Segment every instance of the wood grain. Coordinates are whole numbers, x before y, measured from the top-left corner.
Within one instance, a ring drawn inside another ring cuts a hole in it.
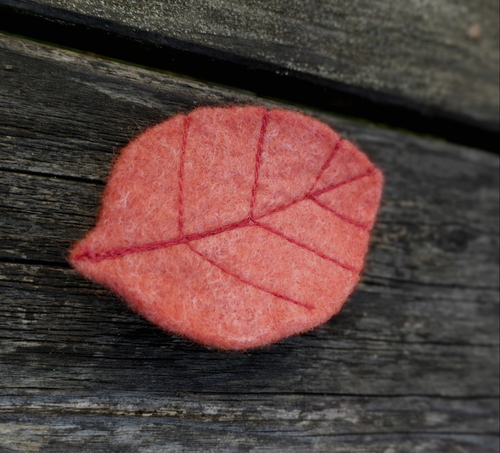
[[[287,1],[186,0],[115,2],[108,0],[0,0],[0,25],[4,30],[174,71],[309,105],[314,105],[351,115],[444,137],[455,142],[497,151],[500,115],[499,102],[499,3],[495,0],[472,2],[465,0],[446,0],[401,2],[396,0],[330,1],[299,0]]]
[[[320,396],[269,395],[265,397],[253,395],[156,394],[150,393],[146,396],[131,392],[123,392],[113,397],[80,395],[72,397],[70,406],[64,398],[55,396],[50,399],[37,397],[5,397],[2,402],[0,420],[0,432],[4,440],[8,439],[13,449],[4,451],[64,451],[95,452],[179,451],[257,452],[282,451],[302,453],[308,449],[321,452],[382,452],[386,451],[413,452],[419,449],[429,452],[464,451],[495,451],[495,427],[489,416],[495,405],[491,400],[451,401],[445,399],[413,397],[387,398]],[[9,418],[23,410],[23,419],[18,423],[9,423]],[[8,422],[10,432],[1,431]],[[450,429],[462,432],[451,435]],[[488,428],[492,434],[483,435]]]
[[[498,452],[499,345],[498,254],[498,157],[479,151],[309,111],[358,144],[384,172],[386,180],[383,202],[361,283],[339,316],[313,331],[264,349],[242,354],[213,352],[162,332],[134,314],[106,290],[79,277],[64,261],[69,245],[91,227],[109,169],[118,150],[145,127],[178,112],[209,104],[262,103],[259,99],[199,83],[4,36],[0,38],[0,305],[0,450],[5,451],[90,451],[94,452],[161,451],[301,451],[380,452],[449,451]]]

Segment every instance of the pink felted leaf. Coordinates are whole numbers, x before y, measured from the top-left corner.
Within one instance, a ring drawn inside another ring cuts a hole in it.
[[[69,261],[83,275],[105,285],[125,299],[132,308],[163,329],[184,335],[206,345],[224,349],[244,349],[264,345],[315,327],[337,313],[358,282],[381,194],[382,175],[359,150],[321,122],[298,113],[279,109],[269,111],[260,107],[232,107],[228,108],[199,108],[187,116],[178,115],[146,131],[123,149],[107,183],[97,224],[70,252]]]

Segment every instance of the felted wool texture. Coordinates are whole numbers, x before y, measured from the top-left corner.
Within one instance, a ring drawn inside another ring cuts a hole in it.
[[[147,130],[124,148],[108,179],[98,220],[94,229],[71,248],[69,261],[81,274],[108,287],[122,298],[136,311],[163,329],[185,336],[205,345],[221,349],[241,350],[262,346],[311,329],[338,313],[359,279],[380,200],[383,181],[382,174],[356,147],[319,121],[296,112],[258,107],[203,107],[184,115],[178,115]]]

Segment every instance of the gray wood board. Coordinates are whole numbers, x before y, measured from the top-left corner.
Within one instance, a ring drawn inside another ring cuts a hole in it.
[[[163,451],[167,445],[170,451],[364,451],[498,451],[499,350],[498,345],[498,158],[482,152],[311,112],[359,145],[384,172],[386,180],[383,203],[360,285],[339,316],[314,331],[244,355],[211,351],[162,332],[128,310],[114,295],[77,275],[64,261],[69,245],[91,227],[108,172],[118,149],[145,127],[178,112],[199,105],[260,102],[255,98],[198,83],[3,36],[0,40],[0,69],[0,90],[0,356],[2,371],[0,404],[0,446],[6,451]]]
[[[490,139],[488,150],[497,148],[500,116],[499,101],[499,4],[497,0],[470,2],[466,0],[422,2],[378,1],[365,0],[354,3],[348,0],[319,2],[311,0],[244,2],[232,0],[182,1],[162,1],[146,0],[127,2],[92,0],[0,0],[0,6],[6,19],[2,26],[14,33],[38,33],[37,37],[101,53],[106,52],[123,59],[152,57],[145,63],[177,71],[188,71],[201,78],[214,78],[220,82],[298,101],[309,105],[315,102],[358,116],[365,114],[373,119],[388,123],[402,121],[405,128],[422,127],[427,132],[453,139],[459,136],[469,144],[483,140],[486,129],[497,132]],[[436,121],[443,117],[483,126],[483,134],[474,133],[474,139],[462,134],[463,128]],[[385,108],[389,106],[395,110],[385,115]],[[293,85],[292,80],[302,81],[302,85]],[[407,108],[419,115],[407,114]]]
[[[126,391],[113,397],[80,395],[72,397],[71,402],[57,395],[49,399],[35,396],[2,398],[0,428],[22,410],[23,420],[16,424],[10,423],[8,432],[1,432],[0,445],[11,445],[4,452],[35,451],[66,451],[115,453],[168,451],[181,452],[205,451],[228,452],[285,452],[302,453],[311,449],[316,452],[414,452],[419,450],[427,452],[467,451],[471,452],[496,451],[495,425],[489,414],[496,409],[493,400],[456,401],[434,398],[409,397],[393,398],[272,395],[267,398],[255,395],[153,394],[143,395]],[[479,434],[489,429],[490,435]],[[459,431],[463,434],[454,434],[450,431]]]

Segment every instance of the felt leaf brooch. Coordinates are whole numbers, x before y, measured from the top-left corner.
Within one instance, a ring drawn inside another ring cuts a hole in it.
[[[178,115],[147,130],[124,148],[108,179],[97,224],[70,252],[69,261],[74,268],[86,277],[105,285],[128,302],[133,309],[158,326],[215,348],[239,350],[270,344],[285,337],[306,331],[336,315],[358,282],[380,198],[383,181],[381,173],[353,144],[340,138],[332,129],[319,121],[296,112],[258,107],[231,107],[227,108],[199,108],[187,115]]]

